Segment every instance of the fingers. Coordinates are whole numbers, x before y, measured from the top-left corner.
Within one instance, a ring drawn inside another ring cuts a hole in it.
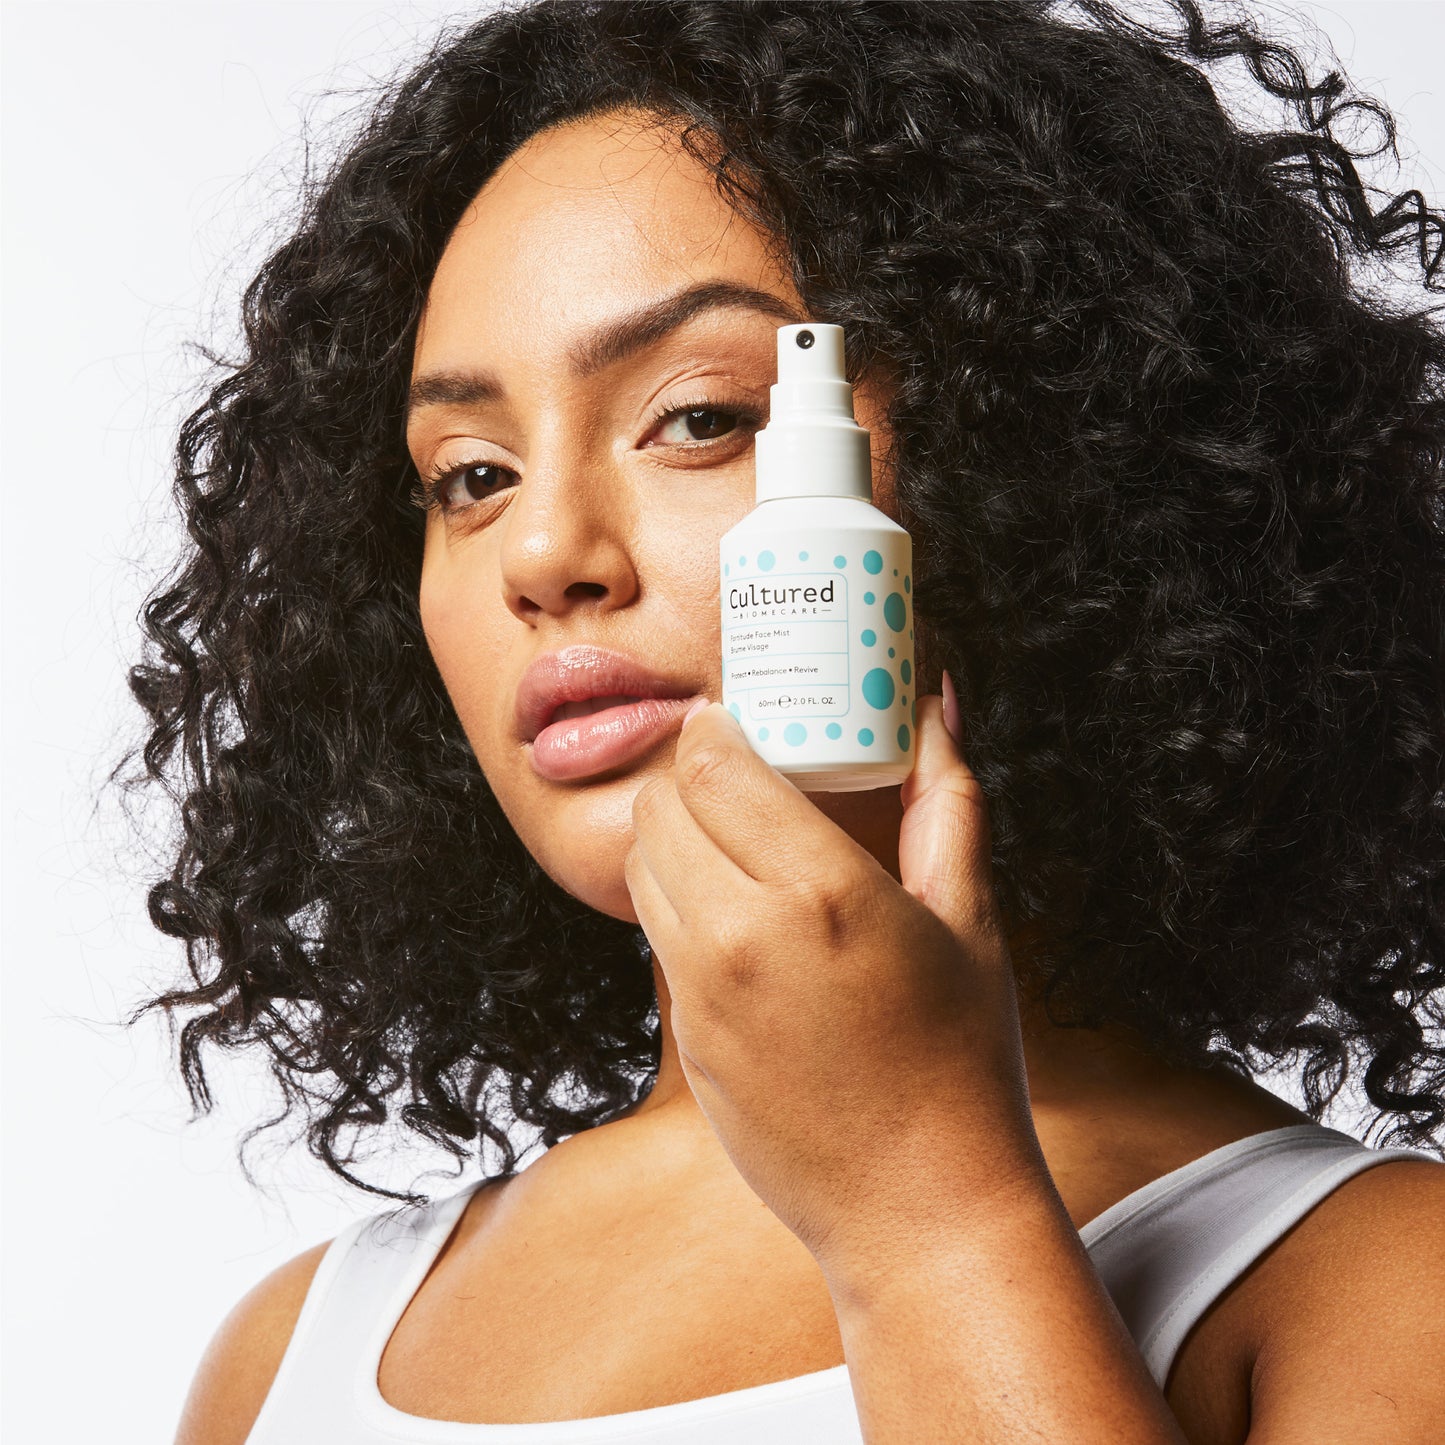
[[[809,800],[805,794],[753,750],[737,720],[721,704],[712,704],[689,717],[679,737],[674,769],[680,801],[713,844],[745,874],[762,884],[796,884],[824,871],[835,877],[840,853],[871,861],[871,856]]]
[[[946,725],[945,699],[935,694],[917,698],[918,746],[915,767],[901,794],[905,810],[900,833],[900,878],[905,888],[943,919],[960,938],[968,939],[993,927],[996,904],[991,863],[991,838],[986,797]]]
[[[650,779],[633,799],[634,847],[646,869],[651,886],[657,889],[682,927],[704,923],[708,920],[689,917],[700,908],[715,918],[718,910],[749,907],[744,895],[753,889],[753,880],[720,849],[681,800],[673,775]]]

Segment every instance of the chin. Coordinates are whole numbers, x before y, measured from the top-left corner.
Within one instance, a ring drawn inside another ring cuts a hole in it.
[[[549,859],[534,852],[533,856],[558,886],[587,906],[605,915],[636,926],[641,926],[626,882],[622,859],[599,859],[582,859],[570,851]]]
[[[493,790],[521,841],[545,873],[562,889],[588,906],[611,917],[640,926],[626,881],[625,861],[634,841],[632,802],[648,773],[636,768],[628,774],[562,789],[536,778],[519,790]]]
[[[624,860],[632,844],[629,806],[629,832],[621,843],[611,831],[557,826],[541,836],[519,829],[523,844],[545,873],[562,889],[588,906],[604,914],[635,925],[639,923],[626,881]]]

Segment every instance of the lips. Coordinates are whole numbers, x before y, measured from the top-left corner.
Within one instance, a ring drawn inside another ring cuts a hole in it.
[[[529,760],[536,774],[553,782],[567,782],[591,778],[626,767],[651,750],[668,735],[679,730],[691,698],[645,698],[635,703],[605,707],[584,716],[555,721],[542,729],[527,751]]]
[[[569,714],[585,715],[610,713],[614,708],[650,699],[685,699],[698,695],[698,689],[655,673],[629,655],[593,645],[577,644],[536,658],[523,673],[516,697],[515,721],[518,740],[532,744],[562,708]]]
[[[643,700],[640,696],[622,696],[602,697],[598,696],[579,702],[567,702],[556,708],[548,720],[548,725],[576,717],[588,716],[612,707],[632,705]]]

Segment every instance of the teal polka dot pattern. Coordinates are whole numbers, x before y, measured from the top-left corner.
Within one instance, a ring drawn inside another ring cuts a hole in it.
[[[728,702],[729,711],[759,743],[798,751],[798,760],[784,766],[797,767],[803,758],[812,759],[807,747],[820,748],[824,738],[841,747],[843,758],[855,747],[868,750],[868,756],[896,758],[911,751],[919,718],[910,648],[901,639],[913,640],[911,606],[912,576],[901,567],[889,567],[889,549],[881,547],[831,556],[833,569],[869,583],[874,590],[853,591],[854,648],[870,649],[866,657],[881,664],[870,668],[861,651],[853,652],[852,707],[874,709],[877,726],[863,727],[824,717],[809,717],[801,706],[794,720],[777,719],[770,725],[757,726],[740,702]],[[735,567],[743,576],[805,566],[824,538],[814,537],[805,551],[797,546],[804,538],[783,537],[784,551],[761,549],[723,563],[723,576],[731,577]],[[820,552],[817,567],[827,568],[829,553]],[[851,731],[857,741],[844,744]],[[894,580],[878,587],[890,573]]]
[[[865,700],[875,709],[884,710],[892,705],[895,694],[895,689],[892,676],[888,670],[881,668],[874,668],[867,672],[862,681],[861,690]]]

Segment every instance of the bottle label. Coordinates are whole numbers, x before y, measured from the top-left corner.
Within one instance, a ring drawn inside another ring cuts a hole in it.
[[[757,721],[802,713],[821,716],[843,716],[848,710],[849,669],[847,579],[834,572],[784,574],[734,582],[724,587],[723,657],[727,691],[745,698],[749,717]]]
[[[752,520],[721,539],[719,563],[723,703],[742,725],[754,750],[779,769],[799,779],[820,778],[818,786],[845,789],[901,782],[911,767],[916,718],[910,540],[905,532],[810,526],[774,528],[763,537]]]

